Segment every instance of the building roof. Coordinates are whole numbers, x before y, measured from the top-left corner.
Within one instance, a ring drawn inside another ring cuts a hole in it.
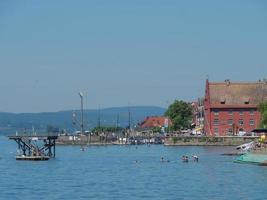
[[[229,107],[233,106],[246,107],[255,107],[260,103],[263,101],[267,100],[267,85],[266,81],[250,83],[246,82],[242,83],[236,83],[238,82],[233,83],[228,80],[224,81],[226,82],[214,83],[215,82],[208,83],[209,94],[209,98],[211,106],[212,107]]]
[[[141,128],[145,128],[160,127],[171,125],[171,123],[170,119],[166,117],[154,116],[148,116],[150,117],[146,117],[139,125]]]

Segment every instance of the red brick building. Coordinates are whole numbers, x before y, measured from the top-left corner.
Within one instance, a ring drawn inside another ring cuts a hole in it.
[[[260,114],[257,110],[258,105],[263,101],[267,100],[267,81],[262,81],[251,83],[233,83],[228,80],[224,82],[210,82],[206,80],[205,96],[204,103],[204,132],[208,135],[212,136],[217,135],[223,136],[224,135],[235,135],[242,131],[249,132],[257,127],[260,121]]]

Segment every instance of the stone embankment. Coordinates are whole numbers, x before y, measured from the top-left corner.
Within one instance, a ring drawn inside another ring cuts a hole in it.
[[[253,141],[258,141],[258,137],[254,136],[247,136],[243,137],[233,136],[217,136],[213,137],[201,136],[202,137],[196,136],[170,136],[165,138],[165,140],[164,145],[169,146],[236,146]]]
[[[106,139],[105,137],[99,136],[80,135],[69,135],[67,136],[58,136],[58,139],[56,140],[56,144],[61,145],[99,145],[112,144],[110,139]]]

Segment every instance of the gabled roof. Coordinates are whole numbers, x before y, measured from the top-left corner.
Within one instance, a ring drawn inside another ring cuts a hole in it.
[[[228,79],[228,81],[217,83],[212,82],[208,83],[209,90],[210,102],[211,106],[216,106],[227,107],[231,106],[250,107],[256,106],[263,101],[267,100],[267,83],[265,82],[257,82],[251,83],[247,82],[241,83],[231,83]]]
[[[166,117],[154,116],[151,116],[147,117],[138,125],[142,128],[147,128],[158,127],[162,127],[166,125],[171,125],[171,120]]]

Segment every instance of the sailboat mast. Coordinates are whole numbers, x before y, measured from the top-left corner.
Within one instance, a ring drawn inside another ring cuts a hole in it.
[[[131,129],[131,115],[130,108],[128,105],[128,124],[129,132]]]
[[[81,134],[85,133],[84,132],[84,119],[83,104],[83,93],[81,92],[79,93],[81,100],[81,128],[80,126],[81,130]]]
[[[101,125],[100,120],[101,122],[100,115],[100,106],[98,106],[98,128],[99,130]]]
[[[119,113],[117,113],[116,127],[116,132],[118,132],[119,122]]]

